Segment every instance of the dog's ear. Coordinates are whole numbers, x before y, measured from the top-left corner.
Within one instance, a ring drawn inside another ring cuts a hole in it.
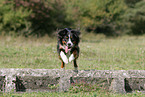
[[[74,33],[75,37],[79,37],[80,33],[81,35],[80,31],[76,30],[73,30],[70,32]]]
[[[58,31],[58,38],[61,38],[67,34],[67,33],[66,29],[62,29]]]

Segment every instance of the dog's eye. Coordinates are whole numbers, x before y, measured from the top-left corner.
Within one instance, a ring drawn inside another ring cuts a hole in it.
[[[68,37],[65,38],[68,39]]]
[[[71,37],[70,37],[71,39],[73,38]]]

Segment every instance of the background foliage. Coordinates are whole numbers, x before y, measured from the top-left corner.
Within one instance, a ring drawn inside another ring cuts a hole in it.
[[[18,8],[20,9],[15,9],[14,7],[14,3],[12,0],[11,2],[9,1],[5,2],[5,0],[0,0],[0,33],[3,34],[17,34],[17,35],[23,32],[23,30],[25,30],[27,34],[29,31],[29,27],[28,27],[30,23],[31,22],[27,21],[27,17],[30,15],[31,11],[27,11],[29,10],[23,8],[23,7]]]
[[[145,1],[143,0],[0,0],[0,34],[5,35],[9,34],[12,35],[21,35],[28,36],[33,35],[42,36],[46,34],[51,34],[58,29],[68,27],[77,28],[75,29],[80,29],[86,32],[102,33],[107,36],[118,35],[126,34],[141,35],[145,33],[145,29],[143,25],[145,24],[145,13],[144,9],[145,5]]]
[[[71,7],[67,12],[70,19],[74,19],[73,20],[75,23],[76,27],[78,23],[81,25],[81,28],[87,29],[85,30],[89,32],[92,31],[96,33],[103,33],[107,35],[118,34],[114,31],[116,31],[120,28],[119,26],[121,22],[121,15],[124,14],[125,10],[126,10],[126,6],[123,0],[84,0],[74,0],[69,2],[67,7]],[[69,11],[71,10],[70,9],[75,9],[73,10]],[[79,21],[77,22],[74,21]],[[74,13],[76,14],[73,14]]]
[[[144,11],[145,7],[145,1],[141,1],[139,0],[140,2],[133,4],[135,6],[128,5],[130,6],[124,15],[125,24],[126,28],[124,29],[128,29],[125,31],[130,34],[139,35],[145,34],[145,29],[144,24],[145,26],[145,9]]]

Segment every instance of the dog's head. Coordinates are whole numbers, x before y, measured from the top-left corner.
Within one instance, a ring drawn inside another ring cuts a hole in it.
[[[74,46],[78,45],[79,41],[79,38],[80,32],[76,30],[74,30],[70,28],[64,28],[66,29],[59,30],[58,33],[58,38],[61,44],[62,45],[69,49],[73,48]]]

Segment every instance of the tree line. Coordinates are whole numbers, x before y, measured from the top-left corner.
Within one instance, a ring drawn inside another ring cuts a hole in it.
[[[140,35],[145,34],[145,26],[144,28],[145,22],[145,0],[0,0],[0,34],[3,35],[21,35],[28,36],[33,35],[42,36],[46,34],[52,34],[58,29],[69,27],[70,27],[83,30],[82,34],[83,33],[86,32],[101,33],[105,34],[107,36],[115,36],[127,34],[134,35]]]

